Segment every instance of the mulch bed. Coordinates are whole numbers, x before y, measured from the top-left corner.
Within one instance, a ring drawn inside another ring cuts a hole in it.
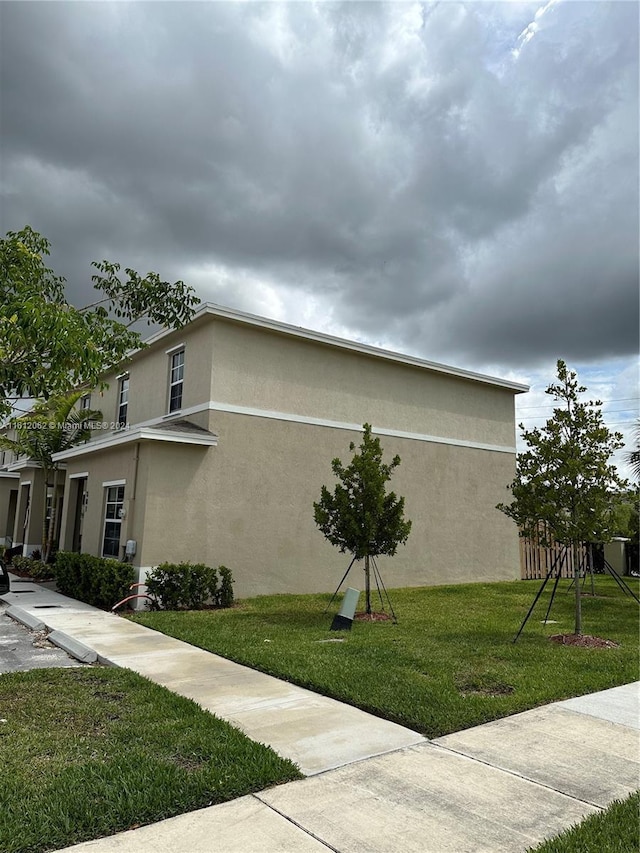
[[[369,614],[363,612],[359,612],[354,615],[354,620],[375,622],[382,621],[391,621],[392,617],[388,614],[383,612],[373,612]]]
[[[558,644],[575,646],[587,648],[615,648],[619,647],[619,643],[606,639],[589,635],[563,634],[549,636],[549,640]]]
[[[34,578],[30,575],[28,571],[20,570],[10,566],[9,569],[10,573],[27,581],[38,584],[51,581],[54,577],[53,573],[47,577],[41,578]]]

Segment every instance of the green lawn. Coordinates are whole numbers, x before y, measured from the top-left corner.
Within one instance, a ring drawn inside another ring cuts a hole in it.
[[[640,848],[640,794],[636,793],[623,801],[614,801],[606,811],[592,815],[581,823],[533,849],[529,853],[636,853]]]
[[[136,621],[234,660],[349,703],[412,728],[432,738],[553,701],[616,686],[638,679],[638,608],[633,598],[623,595],[610,577],[596,576],[596,597],[583,597],[583,632],[620,642],[619,648],[590,649],[560,646],[547,640],[551,634],[573,632],[573,594],[566,592],[568,581],[561,582],[550,616],[557,624],[542,625],[546,603],[541,601],[516,645],[511,642],[540,584],[526,581],[390,590],[399,624],[355,622],[351,633],[330,633],[331,614],[323,614],[329,595],[254,597],[227,611],[149,612],[133,616]],[[320,642],[340,638],[343,642]]]
[[[201,710],[196,704],[125,670],[103,668],[41,670],[0,675],[0,850],[4,853],[29,853],[52,850],[237,797],[276,783],[301,777],[295,766],[266,747],[253,742],[226,723]]]

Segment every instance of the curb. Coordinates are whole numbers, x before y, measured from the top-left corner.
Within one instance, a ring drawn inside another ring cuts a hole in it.
[[[39,619],[35,615],[31,614],[22,608],[16,605],[13,605],[7,608],[6,613],[9,617],[25,626],[31,630],[40,632],[46,630],[46,625]]]
[[[48,635],[48,639],[54,644],[75,658],[84,663],[95,663],[98,657],[97,653],[92,649],[61,631],[54,630]]]

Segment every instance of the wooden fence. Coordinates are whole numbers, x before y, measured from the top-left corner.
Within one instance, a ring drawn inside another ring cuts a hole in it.
[[[520,537],[520,562],[522,579],[544,579],[551,568],[561,562],[561,577],[568,578],[573,576],[573,564],[574,550],[572,546],[567,548],[567,555],[563,560],[563,553],[566,547],[558,543],[554,543],[548,547],[540,545],[537,537],[533,538]],[[580,562],[585,564],[586,549],[584,545],[578,547]]]

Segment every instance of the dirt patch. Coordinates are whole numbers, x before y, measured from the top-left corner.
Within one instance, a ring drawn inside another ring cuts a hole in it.
[[[557,644],[575,646],[586,648],[617,648],[620,644],[611,640],[589,635],[573,634],[560,634],[550,636],[549,640]]]
[[[54,578],[53,572],[48,573],[45,577],[34,577],[27,571],[18,569],[12,566],[10,566],[9,570],[13,575],[21,578],[28,582],[38,584],[52,581]]]
[[[392,621],[392,617],[388,614],[383,612],[373,612],[369,614],[363,612],[359,612],[354,615],[354,620],[361,621],[375,622],[386,621]]]

